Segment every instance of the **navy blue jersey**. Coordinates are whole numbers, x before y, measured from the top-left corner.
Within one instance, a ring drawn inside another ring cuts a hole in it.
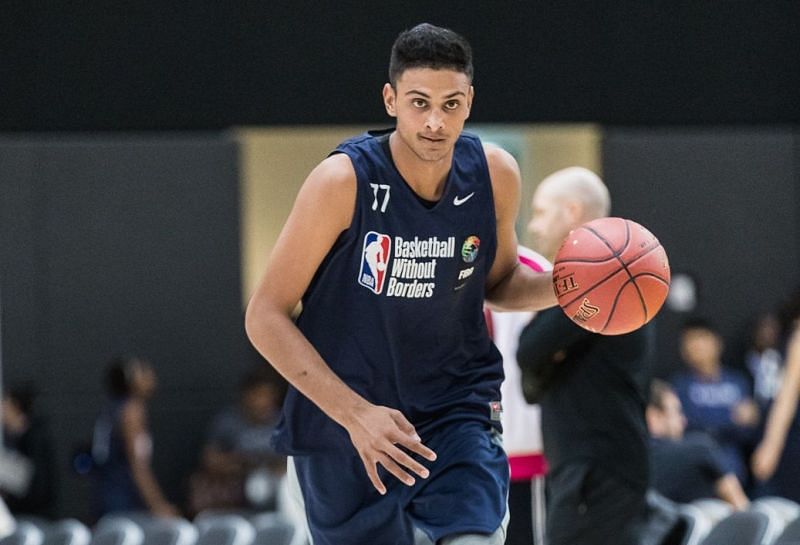
[[[456,142],[452,164],[441,199],[433,204],[420,199],[397,171],[390,154],[387,133],[367,133],[342,143],[333,153],[345,153],[351,160],[357,176],[357,197],[351,226],[341,234],[320,266],[303,297],[303,309],[296,324],[336,374],[369,402],[401,410],[425,439],[425,431],[454,419],[478,419],[499,428],[497,409],[503,377],[501,357],[488,335],[482,311],[486,279],[496,253],[496,224],[492,189],[485,155],[479,138],[464,133]],[[290,387],[275,438],[276,448],[290,454],[301,454],[350,443],[345,431],[300,393]]]

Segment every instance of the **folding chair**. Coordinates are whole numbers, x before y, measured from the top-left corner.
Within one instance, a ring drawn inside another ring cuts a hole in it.
[[[763,545],[768,536],[769,521],[766,514],[754,511],[734,512],[716,524],[706,538],[702,541],[702,545]]]
[[[796,518],[787,525],[782,532],[777,538],[773,545],[800,545],[800,518]]]
[[[199,532],[199,535],[195,545],[252,545],[255,535],[255,531],[251,523],[241,515],[231,515],[205,516],[198,520],[194,520]]]
[[[710,532],[713,526],[713,520],[696,506],[689,504],[680,504],[678,507],[679,513],[686,527],[683,540],[681,545],[698,545]]]
[[[255,535],[253,545],[291,545],[295,537],[298,532],[298,528],[283,515],[276,512],[266,512],[253,516],[249,519],[255,530]]]
[[[0,545],[40,545],[44,539],[44,533],[41,529],[30,523],[22,521],[18,521],[13,533],[1,539],[0,540]]]
[[[44,539],[41,545],[89,545],[91,538],[91,534],[89,530],[85,525],[78,521],[73,519],[64,519],[53,523],[44,533]]]
[[[722,500],[714,498],[706,498],[692,501],[691,504],[700,509],[707,517],[711,519],[712,524],[716,524],[733,513],[733,507],[728,503]]]
[[[137,524],[129,520],[122,518],[111,518],[96,527],[91,539],[90,545],[142,545],[144,538],[144,534],[142,528]]]

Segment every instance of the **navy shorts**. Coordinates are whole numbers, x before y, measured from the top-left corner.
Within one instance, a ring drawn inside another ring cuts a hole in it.
[[[413,526],[420,527],[434,542],[449,535],[468,533],[492,534],[500,526],[506,513],[509,473],[508,461],[497,432],[478,421],[453,422],[422,437],[423,442],[438,454],[435,462],[420,460],[431,472],[427,479],[416,477],[416,484],[409,488],[384,470],[379,473],[387,489],[386,495],[381,496],[371,484],[359,456],[351,445],[339,450],[294,457],[294,462],[305,505],[308,522],[315,545],[409,545],[413,543]]]

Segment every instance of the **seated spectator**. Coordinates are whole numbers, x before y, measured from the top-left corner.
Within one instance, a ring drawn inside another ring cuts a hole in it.
[[[15,515],[31,515],[43,517],[52,517],[55,500],[56,483],[52,441],[46,422],[33,410],[36,393],[33,387],[29,385],[14,386],[4,393],[2,403],[3,445],[8,451],[22,457],[31,473],[24,491],[4,491],[3,496],[10,511]]]
[[[215,509],[274,508],[278,483],[286,473],[286,457],[275,452],[271,445],[271,436],[278,419],[282,394],[282,382],[266,365],[262,364],[245,375],[240,385],[238,402],[220,413],[213,421],[210,427],[203,453],[201,470],[192,476],[190,486],[190,510],[196,513],[205,509]]]
[[[650,462],[651,486],[662,495],[676,502],[687,503],[701,498],[718,497],[728,502],[736,509],[744,509],[750,504],[735,474],[725,471],[718,447],[708,435],[698,432],[684,436],[686,421],[679,398],[665,381],[656,380],[652,382],[650,398],[646,412],[647,425],[651,435]]]
[[[750,385],[745,373],[722,365],[721,359],[723,344],[720,335],[710,323],[700,319],[686,321],[681,330],[681,354],[689,370],[675,376],[672,381],[676,393],[680,399],[687,418],[687,429],[691,431],[705,431],[720,445],[726,471],[734,473],[741,482],[748,482],[748,472],[745,460],[747,452],[752,448],[757,436],[759,420],[759,409],[749,394]]]
[[[151,468],[151,458],[153,447],[147,416],[147,404],[156,390],[157,382],[155,371],[149,362],[140,357],[115,357],[109,364],[106,374],[106,384],[109,400],[96,422],[93,439],[92,452],[95,466],[96,484],[95,497],[97,517],[114,512],[147,510],[158,516],[179,516],[179,511],[165,497]]]
[[[770,312],[759,316],[756,320],[751,335],[750,344],[745,356],[746,366],[752,377],[754,398],[760,408],[762,415],[766,414],[766,410],[773,401],[778,392],[783,373],[783,358],[780,351],[780,342],[781,326],[778,317]]]

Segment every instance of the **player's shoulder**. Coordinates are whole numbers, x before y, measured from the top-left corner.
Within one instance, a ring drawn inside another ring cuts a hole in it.
[[[318,222],[318,225],[329,224],[333,230],[343,230],[349,225],[352,219],[357,192],[356,172],[350,159],[346,154],[335,153],[318,164],[307,177],[301,188],[296,201],[295,208]]]
[[[356,173],[351,159],[345,153],[333,153],[317,165],[308,176],[305,183],[306,189],[316,192],[329,193],[335,193],[341,191],[354,190],[356,179]]]
[[[519,166],[512,154],[495,144],[483,142],[482,145],[489,169],[491,174],[497,174],[503,176],[514,176],[519,177]]]
[[[487,163],[488,170],[496,200],[501,207],[505,203],[516,203],[516,197],[519,193],[521,189],[521,176],[518,164],[512,155],[505,150],[495,145],[487,143],[483,143],[483,148]]]

